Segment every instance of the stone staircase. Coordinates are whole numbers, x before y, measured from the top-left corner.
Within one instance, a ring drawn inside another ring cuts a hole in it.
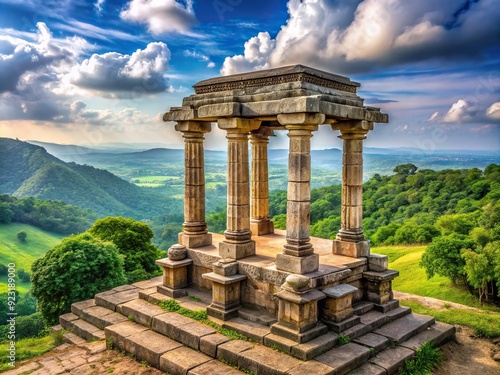
[[[252,341],[232,340],[219,333],[213,328],[176,313],[164,311],[154,303],[171,298],[157,292],[157,286],[161,286],[161,277],[130,285],[121,286],[109,291],[97,294],[94,299],[73,304],[70,313],[60,316],[60,325],[53,330],[65,329],[64,338],[71,343],[78,343],[84,340],[105,340],[116,348],[131,354],[141,361],[146,361],[152,366],[172,375],[183,374],[195,375],[222,374],[242,374],[238,369],[256,374],[322,375],[331,374],[395,374],[405,361],[413,357],[416,350],[428,340],[435,345],[441,345],[454,335],[454,327],[443,323],[435,322],[434,318],[413,313],[394,300],[382,305],[363,301],[353,306],[354,314],[346,325],[339,328],[339,332],[332,331],[308,342],[300,344],[272,334],[269,327],[277,320],[267,312],[243,308],[239,312],[239,316],[228,321],[213,320],[221,326],[239,332]],[[211,302],[211,294],[188,288],[188,295],[175,300],[183,307],[193,310],[205,309]]]

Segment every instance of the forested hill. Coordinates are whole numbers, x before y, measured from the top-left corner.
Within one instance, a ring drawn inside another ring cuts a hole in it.
[[[34,197],[46,200],[60,200],[79,207],[90,209],[100,216],[111,215],[120,215],[138,218],[149,218],[166,212],[181,207],[182,202],[171,198],[167,201],[163,196],[141,188],[123,180],[107,171],[84,165],[73,163],[66,163],[47,153],[44,148],[21,141],[5,138],[0,138],[0,194],[6,194],[18,197]]]

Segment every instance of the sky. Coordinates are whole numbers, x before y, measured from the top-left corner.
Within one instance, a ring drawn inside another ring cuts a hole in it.
[[[464,150],[500,150],[500,0],[140,0],[0,0],[0,136],[57,143],[96,146],[113,142],[159,145],[182,148],[182,139],[173,129],[173,123],[163,123],[161,116],[173,106],[180,106],[183,97],[193,94],[192,86],[198,81],[217,76],[297,64],[301,64],[346,76],[362,84],[359,93],[367,105],[379,107],[390,116],[390,124],[378,124],[364,144],[373,147],[414,147],[426,152],[443,149]],[[341,147],[338,133],[323,125],[313,138],[313,149]],[[207,149],[225,149],[225,141],[223,132],[215,130],[207,136]],[[287,134],[281,133],[270,142],[273,148],[287,148]]]

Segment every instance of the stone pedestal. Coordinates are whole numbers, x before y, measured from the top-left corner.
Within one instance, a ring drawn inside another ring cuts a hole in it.
[[[218,120],[219,127],[227,132],[226,138],[228,139],[228,173],[227,220],[227,229],[225,232],[225,240],[219,244],[219,255],[224,258],[239,259],[255,254],[255,243],[251,238],[252,233],[250,230],[250,204],[248,150],[248,136],[250,131],[256,129],[260,126],[260,122],[248,119],[231,118]]]
[[[333,244],[333,253],[353,257],[365,257],[369,255],[369,242],[365,240],[362,228],[362,209],[363,159],[362,153],[363,151],[363,141],[366,137],[367,132],[373,129],[373,123],[368,121],[347,121],[332,124],[332,129],[341,131],[341,136],[339,136],[343,141],[342,189],[341,227]]]
[[[156,264],[162,267],[163,271],[163,285],[157,287],[158,292],[173,298],[181,297],[187,295],[187,293],[183,288],[188,287],[188,267],[194,262],[190,259],[186,259],[187,253],[186,248],[181,245],[174,245],[169,250],[169,258],[161,259],[156,261]]]
[[[274,226],[269,217],[269,197],[268,174],[268,154],[267,149],[269,141],[269,136],[273,135],[273,131],[266,127],[253,132],[250,136],[250,141],[252,149],[251,190],[251,221],[250,225],[252,233],[259,236],[274,233]]]
[[[368,301],[381,305],[386,303],[393,299],[392,286],[392,280],[399,275],[399,271],[389,270],[381,272],[368,271],[363,273],[363,278],[365,285],[365,296]]]
[[[275,294],[279,301],[278,318],[278,322],[271,326],[271,333],[284,338],[300,343],[305,343],[327,332],[327,327],[318,321],[318,301],[325,298],[325,294],[315,289],[308,289],[309,279],[303,276],[297,275],[289,275],[283,285],[281,291]]]
[[[182,132],[185,144],[185,188],[184,211],[185,221],[183,225],[183,232],[178,236],[179,243],[189,248],[196,248],[212,244],[212,236],[208,232],[205,217],[205,185],[204,162],[204,134],[210,131],[211,127],[210,123],[197,122],[193,121],[180,121],[176,126],[176,130]]]
[[[203,274],[203,278],[212,281],[212,303],[207,308],[207,314],[215,318],[223,320],[228,320],[238,316],[238,310],[241,306],[240,302],[241,286],[241,281],[245,280],[248,276],[242,275],[224,276],[214,273]]]
[[[339,333],[359,323],[361,319],[357,316],[354,316],[352,305],[353,296],[359,289],[348,284],[341,284],[324,290],[323,291],[326,296],[325,306],[323,312],[323,322],[334,332]]]
[[[283,254],[278,254],[276,260],[276,267],[280,270],[300,274],[304,274],[317,271],[319,266],[319,256],[315,254],[310,239],[310,189],[311,169],[310,142],[312,134],[325,119],[325,115],[319,114],[299,113],[301,114],[278,115],[278,121],[286,127],[290,141],[289,152],[287,203],[287,231]]]

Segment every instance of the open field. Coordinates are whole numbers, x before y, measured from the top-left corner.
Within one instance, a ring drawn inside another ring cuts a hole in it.
[[[65,236],[48,232],[29,225],[16,223],[9,224],[0,224],[0,264],[7,265],[14,262],[17,270],[22,269],[31,273],[31,266],[34,261],[42,256],[49,250],[57,245]],[[27,292],[30,287],[30,283],[22,283],[18,282],[15,289],[22,293]],[[6,276],[0,276],[0,293],[7,292]],[[27,234],[27,238],[24,243],[19,241],[16,234],[23,229]]]

